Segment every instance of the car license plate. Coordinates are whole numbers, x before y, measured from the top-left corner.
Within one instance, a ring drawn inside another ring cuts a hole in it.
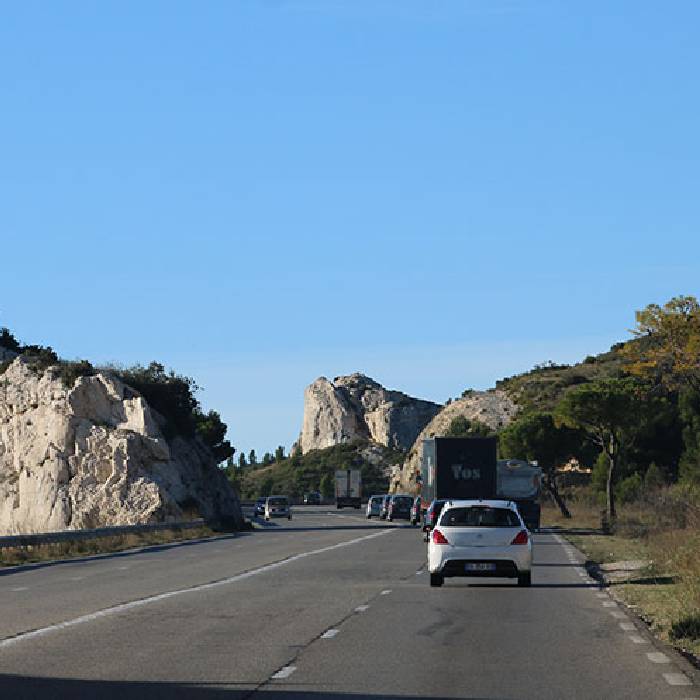
[[[465,571],[495,571],[497,566],[493,563],[475,562],[477,563],[465,563]]]

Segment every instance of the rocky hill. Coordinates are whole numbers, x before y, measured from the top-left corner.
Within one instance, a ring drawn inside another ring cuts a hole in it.
[[[217,468],[213,453],[199,437],[163,436],[164,419],[150,407],[142,395],[109,373],[98,371],[90,376],[80,376],[67,382],[57,366],[39,369],[22,355],[12,358],[15,353],[3,352],[0,370],[0,535],[184,519],[187,514],[243,524],[238,498],[224,475]]]
[[[422,441],[430,437],[444,435],[455,418],[463,416],[471,421],[475,420],[486,425],[494,431],[498,431],[512,421],[518,411],[518,406],[505,391],[493,390],[484,392],[472,391],[462,398],[448,404],[423,428],[409,451],[403,464],[392,473],[390,487],[392,491],[412,493],[416,490],[416,474],[420,469],[420,460]]]
[[[441,406],[435,403],[411,397],[401,392],[388,390],[372,379],[360,373],[338,377],[331,382],[323,376],[314,382],[305,390],[303,425],[298,445],[303,453],[340,444],[366,440],[391,448],[406,450],[412,445],[420,431],[440,410]]]

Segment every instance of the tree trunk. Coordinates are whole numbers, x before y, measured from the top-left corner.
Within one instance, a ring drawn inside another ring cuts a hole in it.
[[[564,499],[559,492],[555,476],[546,472],[544,474],[544,486],[557,504],[563,517],[569,519],[572,517]]]
[[[609,467],[606,487],[607,505],[607,516],[610,526],[613,527],[616,516],[615,497],[614,488],[617,463],[617,451],[613,437],[610,441],[610,450],[608,453],[609,463]]]

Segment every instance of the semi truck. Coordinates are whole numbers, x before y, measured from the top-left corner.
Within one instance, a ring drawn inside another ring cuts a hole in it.
[[[359,469],[343,469],[335,471],[335,487],[336,505],[338,509],[345,507],[353,507],[360,510],[361,504],[361,474]]]
[[[497,443],[495,437],[478,438],[474,437],[453,438],[449,437],[434,437],[423,440],[420,473],[417,478],[420,494],[424,503],[428,504],[434,499],[503,499],[515,502],[527,527],[532,530],[540,529],[540,493],[541,469],[535,464],[519,459],[497,460]]]

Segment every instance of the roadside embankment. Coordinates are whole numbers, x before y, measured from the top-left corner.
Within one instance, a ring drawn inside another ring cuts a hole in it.
[[[697,490],[675,486],[644,495],[638,501],[620,506],[613,534],[604,534],[600,527],[600,508],[583,501],[571,503],[572,519],[564,519],[553,506],[543,507],[543,525],[561,528],[561,533],[587,556],[589,571],[608,586],[613,595],[630,608],[648,624],[653,633],[695,659],[696,665],[700,656],[700,494]]]
[[[117,552],[129,549],[199,539],[221,535],[222,531],[217,531],[207,525],[203,524],[192,528],[175,527],[168,529],[140,532],[130,532],[94,538],[14,547],[4,547],[0,549],[0,567],[11,566],[41,562]]]

